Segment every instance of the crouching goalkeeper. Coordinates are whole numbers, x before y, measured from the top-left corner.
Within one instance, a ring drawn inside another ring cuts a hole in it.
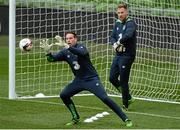
[[[48,40],[43,40],[45,41],[40,42],[40,47],[44,49],[47,53],[46,55],[49,62],[64,61],[66,61],[69,65],[70,66],[75,77],[74,80],[65,87],[60,94],[60,96],[64,103],[71,113],[72,115],[72,121],[66,124],[67,125],[73,125],[78,124],[80,117],[72,100],[71,97],[80,92],[84,90],[86,90],[92,93],[113,110],[125,123],[126,127],[131,127],[132,123],[122,110],[118,106],[115,102],[108,97],[102,84],[97,73],[90,60],[89,54],[85,46],[81,44],[77,43],[77,35],[72,32],[68,32],[65,34],[65,38],[66,42],[64,42],[60,36],[56,36],[55,38],[56,38],[58,42],[56,43],[48,44]],[[52,45],[56,45],[63,46],[65,47],[57,53],[53,55],[50,51],[50,49]]]

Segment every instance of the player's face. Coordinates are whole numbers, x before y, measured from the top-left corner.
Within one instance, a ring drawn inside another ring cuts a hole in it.
[[[123,8],[118,8],[117,10],[118,18],[122,21],[124,21],[126,18],[128,14],[128,13],[127,9]]]
[[[77,42],[77,38],[74,37],[74,35],[69,33],[69,34],[66,35],[66,43],[70,45],[71,46],[75,45]]]

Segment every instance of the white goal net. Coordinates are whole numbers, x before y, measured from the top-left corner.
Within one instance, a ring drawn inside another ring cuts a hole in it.
[[[102,82],[105,87],[107,92],[111,95],[120,96],[119,92],[109,83],[109,74],[110,66],[114,55],[111,44],[109,46],[109,38],[115,21],[117,17],[115,12],[118,4],[123,1],[119,0],[48,0],[16,0],[15,21],[15,36],[16,40],[15,53],[15,88],[14,92],[17,97],[35,97],[35,94],[42,93],[46,96],[58,96],[61,90],[73,79],[73,75],[68,65],[64,62],[49,63],[46,59],[45,53],[39,47],[40,40],[48,38],[50,42],[54,42],[55,35],[64,36],[64,32],[71,31],[77,33],[79,41],[87,46],[93,63],[98,72]],[[175,4],[175,0],[163,2],[163,0],[142,0],[138,1],[130,0],[124,0],[129,6],[129,14],[136,22],[138,26],[137,54],[135,62],[132,67],[129,84],[132,95],[137,98],[141,98],[151,100],[156,100],[180,103],[180,36],[180,28],[179,24],[180,18],[180,10],[179,6]],[[28,52],[21,52],[18,45],[20,40],[27,37],[33,41],[33,49]],[[59,48],[54,47],[52,51],[57,52]],[[11,3],[14,0],[10,0]]]

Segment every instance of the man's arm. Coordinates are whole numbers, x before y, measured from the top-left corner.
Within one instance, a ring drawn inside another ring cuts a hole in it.
[[[123,34],[121,39],[120,40],[121,45],[122,44],[126,44],[126,41],[131,38],[132,38],[134,33],[136,30],[136,23],[135,25],[134,21],[130,20],[132,21],[128,21],[128,23],[126,25],[126,30],[124,34]]]
[[[114,51],[117,52],[124,52],[125,50],[124,45],[120,43],[118,39],[120,37],[117,37],[117,34],[116,27],[117,29],[116,25],[116,23],[113,29],[112,35],[111,36],[110,41],[113,46]]]
[[[113,43],[117,42],[116,33],[116,25],[114,25],[112,33],[110,39],[111,44],[115,44]]]
[[[49,62],[62,61],[64,60],[64,56],[61,50],[59,53],[55,54],[50,53],[46,54],[47,58],[47,59]]]

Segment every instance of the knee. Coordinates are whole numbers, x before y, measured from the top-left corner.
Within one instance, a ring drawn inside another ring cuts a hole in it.
[[[124,80],[121,80],[120,83],[123,89],[129,88],[128,87],[128,82]]]
[[[113,77],[110,76],[109,78],[109,82],[113,84],[113,86],[117,87],[120,86],[120,81],[117,79],[119,78]]]
[[[112,107],[113,103],[112,105],[113,101],[107,96],[104,96],[101,100],[107,105],[110,107]]]
[[[68,95],[65,93],[61,92],[60,95],[60,97],[62,100],[68,98]]]
[[[101,98],[101,99],[105,104],[109,99],[109,97],[107,95],[103,95]]]

